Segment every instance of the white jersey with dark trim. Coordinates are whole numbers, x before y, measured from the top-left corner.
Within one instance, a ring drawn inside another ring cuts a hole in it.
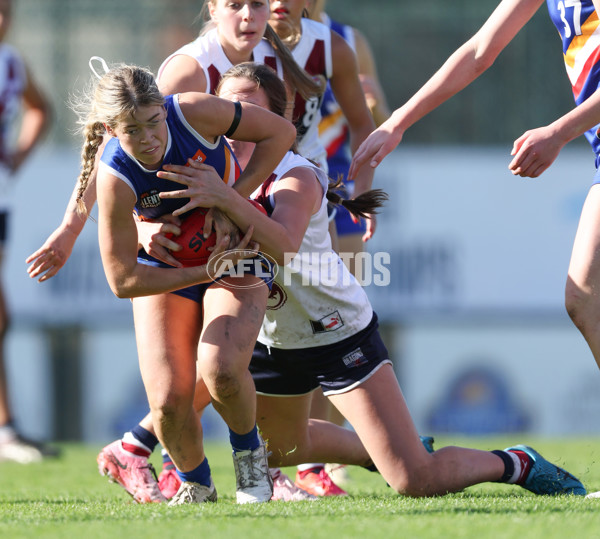
[[[227,57],[218,39],[217,29],[213,29],[200,36],[192,42],[185,45],[166,58],[160,67],[158,73],[159,79],[168,62],[175,56],[180,55],[190,56],[196,60],[204,72],[207,83],[206,93],[214,94],[223,74],[234,65]],[[280,62],[277,62],[275,52],[269,42],[264,37],[254,50],[253,55],[259,63],[265,63],[277,71],[279,77],[283,79],[283,73]]]
[[[331,29],[318,21],[302,18],[302,36],[291,52],[297,64],[305,70],[309,75],[322,80],[324,84],[331,78],[333,71],[333,65],[331,45]],[[321,114],[320,110],[322,97],[313,97],[307,100],[298,93],[296,93],[292,120],[298,132],[298,150],[301,155],[318,163],[327,172],[327,156],[325,148],[319,139],[319,124],[321,120]],[[255,53],[256,60],[266,64],[264,57],[259,58]],[[276,59],[279,73],[281,66],[279,59]]]
[[[337,254],[333,251],[328,230],[327,199],[328,177],[322,170],[299,155],[289,151],[270,177],[251,197],[262,204],[270,216],[275,208],[274,186],[293,168],[307,167],[313,170],[323,189],[323,196],[319,210],[312,216],[298,252],[286,265],[279,267],[268,301],[266,314],[258,339],[262,344],[284,349],[305,348],[335,343],[364,329],[372,319],[373,311],[365,292]]]

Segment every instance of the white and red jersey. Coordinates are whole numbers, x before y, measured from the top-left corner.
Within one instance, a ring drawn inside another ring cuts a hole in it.
[[[333,69],[330,28],[319,22],[302,17],[301,25],[302,33],[300,39],[291,52],[298,65],[304,69],[311,76],[322,79],[324,84],[332,77]],[[315,97],[305,100],[300,94],[296,92],[293,116],[293,121],[298,131],[298,150],[301,155],[318,163],[327,171],[327,157],[325,148],[319,139],[319,124],[321,120],[321,97]],[[281,70],[280,63],[277,58],[278,72]],[[267,63],[263,57],[262,62]]]
[[[205,75],[207,83],[206,93],[214,94],[223,74],[234,65],[227,57],[219,41],[217,30],[213,29],[198,37],[192,42],[185,45],[166,58],[159,68],[158,77],[159,79],[166,65],[176,55],[187,55],[197,60]],[[280,64],[276,59],[275,51],[267,40],[263,38],[254,50],[253,55],[255,61],[266,64],[276,70],[279,76],[283,80],[283,72]]]
[[[283,349],[305,348],[331,344],[353,335],[365,328],[372,319],[373,311],[366,293],[333,249],[328,231],[327,199],[328,177],[321,169],[297,154],[289,151],[273,173],[251,197],[262,205],[270,216],[275,207],[274,187],[287,172],[298,167],[309,167],[315,174],[324,190],[319,210],[312,216],[298,252],[285,266],[280,266],[273,282],[264,321],[258,339],[262,344]]]
[[[8,205],[11,191],[10,172],[8,168],[2,165],[10,152],[11,132],[14,122],[20,111],[22,103],[22,96],[27,84],[27,71],[19,53],[10,44],[0,43],[0,50],[0,209],[5,209]]]

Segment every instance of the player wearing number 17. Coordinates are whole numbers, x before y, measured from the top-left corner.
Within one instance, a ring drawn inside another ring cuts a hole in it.
[[[595,291],[600,278],[600,204],[600,90],[600,29],[599,24],[600,0],[546,0],[549,14],[561,37],[566,68],[577,106],[548,125],[527,131],[514,142],[509,168],[513,174],[524,177],[538,177],[553,163],[563,146],[580,135],[585,135],[595,154],[596,173],[582,210],[571,258],[566,287],[566,308],[573,321],[585,338],[600,367],[600,297]],[[354,156],[349,174],[352,178],[363,167],[373,169],[400,143],[406,130],[420,119],[467,86],[494,63],[496,58],[540,7],[544,0],[503,0],[476,34],[454,52],[437,72],[401,107],[363,142]]]

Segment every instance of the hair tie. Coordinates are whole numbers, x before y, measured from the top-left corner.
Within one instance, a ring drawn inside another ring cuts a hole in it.
[[[99,74],[94,67],[93,63],[96,59],[99,62],[104,70],[104,74],[108,73],[110,69],[109,68],[106,62],[102,57],[96,56],[92,56],[90,59],[88,64],[92,72],[98,79],[102,79],[102,75]]]

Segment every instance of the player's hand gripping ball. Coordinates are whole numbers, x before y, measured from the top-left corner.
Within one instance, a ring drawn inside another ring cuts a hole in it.
[[[181,231],[180,235],[171,238],[183,248],[179,251],[171,251],[172,256],[186,267],[196,266],[206,264],[211,253],[210,248],[216,246],[216,233],[214,228],[208,238],[204,238],[203,231],[206,215],[210,208],[196,208],[184,214],[182,223],[180,226]]]
[[[206,215],[210,208],[196,208],[184,214],[182,223],[180,226],[181,231],[180,235],[172,238],[177,243],[183,247],[180,251],[172,251],[171,255],[185,267],[197,266],[206,264],[216,243],[216,232],[214,228],[209,236],[205,239],[203,231]],[[249,198],[249,202],[266,215],[267,213],[263,206]],[[239,235],[235,239],[232,234],[232,246],[234,247],[239,241]],[[232,228],[236,228],[234,224],[230,222]],[[226,215],[222,215],[223,218],[227,219]],[[215,219],[220,218],[216,214]]]

